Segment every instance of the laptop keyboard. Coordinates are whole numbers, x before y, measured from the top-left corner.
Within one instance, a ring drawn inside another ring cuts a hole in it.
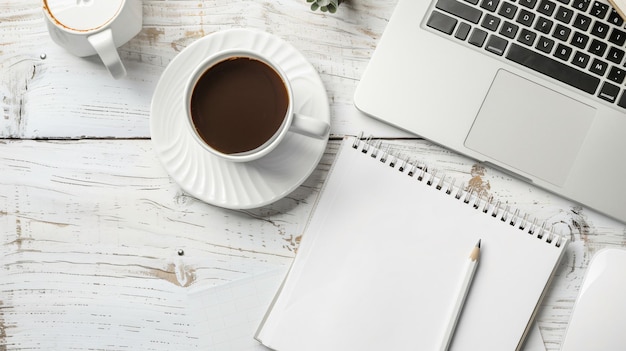
[[[626,69],[624,65],[626,34],[623,20],[611,6],[603,2],[588,0],[438,0],[427,21],[427,26],[448,35],[456,40],[465,42],[482,49],[488,54],[499,56],[595,96],[607,102],[626,109],[626,96],[623,92],[626,75]]]

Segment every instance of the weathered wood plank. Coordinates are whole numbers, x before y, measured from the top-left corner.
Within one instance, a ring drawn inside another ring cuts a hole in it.
[[[332,140],[316,172],[298,189],[279,202],[256,210],[234,211],[213,207],[184,194],[160,166],[149,139],[149,110],[152,93],[163,70],[180,51],[203,36],[232,27],[249,27],[267,31],[285,39],[301,51],[319,72],[330,98],[333,135],[353,134],[362,130],[381,136],[406,136],[362,115],[352,105],[352,93],[398,0],[349,0],[333,15],[310,11],[305,0],[230,0],[183,1],[143,0],[144,20],[142,33],[119,49],[130,75],[120,81],[111,79],[97,58],[75,58],[52,42],[45,28],[39,0],[0,0],[0,87],[0,223],[0,350],[27,349],[144,349],[149,350],[194,349],[196,337],[190,333],[183,300],[188,286],[217,285],[290,263],[311,210],[339,144]],[[462,182],[552,224],[573,241],[537,318],[548,350],[558,350],[588,262],[594,253],[605,247],[626,247],[624,225],[422,140],[391,140],[395,152],[412,160],[419,160]],[[52,141],[6,140],[16,138],[66,139],[103,138],[110,140]]]
[[[284,199],[263,208],[246,211],[225,210],[205,204],[183,193],[162,168],[148,140],[84,140],[78,141],[0,141],[0,261],[2,276],[0,283],[0,343],[8,349],[49,349],[51,344],[59,349],[120,349],[125,345],[155,350],[192,347],[195,339],[185,331],[184,295],[187,286],[216,285],[290,263],[307,219],[336,152],[339,141],[332,141],[316,171],[301,187]],[[626,246],[624,226],[607,218],[495,171],[422,140],[391,140],[393,153],[419,162],[494,196],[559,228],[572,242],[539,316],[539,324],[549,350],[558,349],[589,258],[600,248]]]
[[[0,1],[0,102],[3,116],[0,120],[0,138],[106,138],[110,137],[133,138],[149,138],[149,118],[152,93],[162,72],[175,55],[195,41],[211,33],[236,27],[254,28],[272,33],[292,44],[313,64],[320,74],[329,94],[332,114],[332,133],[341,135],[354,132],[354,128],[376,129],[389,135],[405,135],[359,114],[353,106],[352,97],[357,83],[393,10],[396,0],[346,2],[334,16],[312,11],[304,0],[243,0],[177,1],[143,0],[144,18],[141,33],[118,50],[127,68],[128,76],[119,80],[112,79],[97,57],[81,58],[74,57],[52,42],[45,27],[40,0]]]
[[[185,288],[195,284],[215,285],[290,263],[322,178],[333,155],[327,154],[316,172],[306,183],[283,200],[258,210],[232,211],[210,206],[183,193],[169,178],[159,163],[150,141],[135,140],[54,142],[18,141],[0,141],[0,273],[0,348],[13,349],[141,349],[150,350],[193,349],[194,336],[190,335],[184,307]]]

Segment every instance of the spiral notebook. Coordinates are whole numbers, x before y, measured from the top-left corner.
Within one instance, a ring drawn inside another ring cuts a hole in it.
[[[568,241],[537,220],[513,210],[493,199],[486,199],[448,178],[391,155],[379,144],[355,138],[343,142],[306,229],[294,262],[257,332],[256,339],[269,348],[280,351],[411,350],[437,350],[444,333],[469,251],[478,239],[482,240],[481,259],[454,334],[449,350],[519,350],[566,247]]]

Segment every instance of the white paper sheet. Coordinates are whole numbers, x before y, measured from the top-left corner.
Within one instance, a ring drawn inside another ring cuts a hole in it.
[[[269,350],[254,340],[254,335],[264,315],[287,272],[288,267],[279,267],[273,270],[257,275],[237,280],[220,286],[205,288],[199,287],[189,292],[189,314],[196,321],[192,326],[193,332],[198,338],[198,349],[216,351],[265,351]]]
[[[539,328],[535,322],[526,338],[525,344],[523,350],[524,351],[546,351],[545,346]]]
[[[192,316],[195,323],[191,326],[193,334],[198,338],[198,350],[225,351],[268,351],[265,347],[257,342],[253,337],[265,313],[287,272],[288,267],[279,267],[273,270],[258,275],[245,278],[223,285],[215,287],[198,287],[189,292],[189,305],[190,311],[188,315]],[[527,338],[524,351],[545,351],[545,347],[539,330],[535,323]]]

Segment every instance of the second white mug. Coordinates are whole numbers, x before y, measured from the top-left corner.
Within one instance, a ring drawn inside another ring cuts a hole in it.
[[[98,55],[112,76],[117,79],[126,75],[126,70],[117,52],[117,48],[127,42],[142,30],[142,0],[43,0],[43,10],[50,35],[54,42],[63,47],[71,53],[79,57]]]

